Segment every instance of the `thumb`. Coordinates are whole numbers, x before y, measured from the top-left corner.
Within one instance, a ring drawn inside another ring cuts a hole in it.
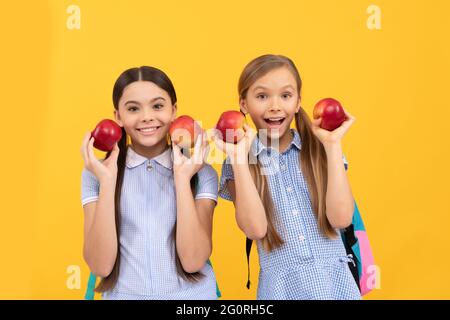
[[[313,119],[312,122],[313,126],[317,127],[320,126],[321,122],[322,122],[322,118],[316,118],[318,119]]]
[[[118,143],[115,143],[115,144],[111,153],[111,157],[115,159],[116,160],[117,160],[120,150],[119,146],[118,148]]]
[[[174,163],[178,165],[181,161],[181,157],[180,152],[181,154],[181,149],[177,144],[173,143],[172,146],[172,150]]]
[[[245,136],[247,136],[251,141],[256,135],[256,131],[254,129],[247,125],[246,127]]]

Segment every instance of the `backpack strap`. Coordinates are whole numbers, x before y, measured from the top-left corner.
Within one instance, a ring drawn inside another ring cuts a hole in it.
[[[95,291],[94,293],[96,282],[96,275],[91,272],[89,276],[88,284],[87,285],[87,289],[85,295],[85,300],[94,300]]]
[[[221,296],[221,292],[219,288],[217,280],[216,281],[216,294],[217,298],[221,298],[222,294]],[[207,265],[208,263],[212,268],[212,264],[209,258],[207,261]]]
[[[347,254],[348,255],[352,255],[350,256],[355,257],[355,263],[350,262],[348,263],[349,267],[350,270],[357,285],[359,290],[361,291],[360,284],[360,277],[358,271],[358,267],[359,261],[356,256],[357,254],[354,249],[355,244],[357,244],[357,239],[354,232],[354,226],[353,224],[348,227],[342,230],[341,231],[341,235]]]
[[[253,241],[252,239],[246,238],[246,253],[247,257],[248,271],[248,277],[247,286],[246,284],[247,289],[250,289],[251,282],[250,281],[250,257],[251,249]]]

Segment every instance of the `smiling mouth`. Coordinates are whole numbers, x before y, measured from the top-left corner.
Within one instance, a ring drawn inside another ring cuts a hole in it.
[[[270,126],[278,126],[282,124],[284,122],[285,118],[283,117],[273,117],[271,118],[265,118],[264,121]]]
[[[162,126],[156,126],[152,127],[148,127],[138,128],[136,130],[142,133],[152,133],[159,129]]]

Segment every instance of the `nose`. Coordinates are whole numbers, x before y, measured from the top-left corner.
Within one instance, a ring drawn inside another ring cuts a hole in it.
[[[281,109],[280,105],[280,101],[279,101],[275,98],[276,99],[271,99],[271,101],[269,105],[269,111],[280,111]]]
[[[142,119],[141,117],[142,122],[150,122],[154,120],[154,112],[149,108],[144,108],[142,115]]]

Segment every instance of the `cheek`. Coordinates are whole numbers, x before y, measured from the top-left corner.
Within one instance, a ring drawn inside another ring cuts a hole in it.
[[[166,126],[170,126],[170,124],[171,124],[174,119],[175,121],[173,114],[171,113],[167,113],[169,114],[165,114],[161,116],[160,121],[166,125]]]
[[[291,114],[294,115],[297,111],[298,101],[294,99],[290,100],[292,101],[287,101],[285,110],[286,110],[287,113],[291,115]]]
[[[264,119],[264,113],[262,112],[249,111],[249,114],[248,114],[254,123],[257,124],[264,122],[263,117]]]
[[[125,128],[132,128],[136,127],[138,121],[138,117],[130,115],[128,115],[122,118],[122,122]]]
[[[170,110],[165,110],[164,112],[160,112],[158,115],[158,119],[165,124],[170,124],[172,120],[173,116],[174,118],[174,113]]]
[[[256,100],[248,100],[247,107],[248,112],[251,117],[255,119],[256,118],[258,118],[263,117],[265,110],[264,102],[254,99]]]

